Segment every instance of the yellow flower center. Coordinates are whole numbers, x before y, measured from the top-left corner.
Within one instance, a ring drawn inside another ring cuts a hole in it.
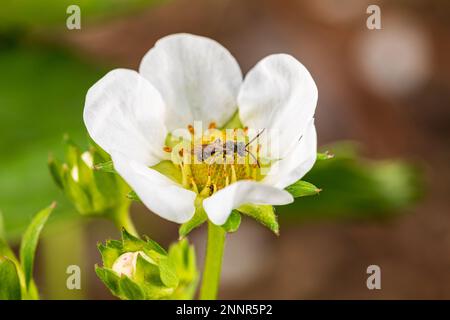
[[[177,138],[171,137],[171,143],[164,147],[164,151],[170,154],[172,163],[181,171],[181,182],[185,188],[190,189],[206,197],[224,188],[230,184],[240,180],[261,180],[264,176],[264,170],[271,165],[264,162],[260,155],[260,151],[259,137],[262,133],[262,131],[250,138],[249,133],[247,128],[241,129],[216,129],[215,123],[211,123],[206,131],[202,132],[197,132],[192,125],[188,125],[188,134],[181,138]]]

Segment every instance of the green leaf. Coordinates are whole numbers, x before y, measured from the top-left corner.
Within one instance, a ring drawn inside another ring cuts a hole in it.
[[[132,280],[126,276],[122,276],[119,281],[119,288],[123,296],[130,300],[143,300],[144,298],[144,293],[139,286]]]
[[[25,284],[28,290],[32,278],[33,268],[34,262],[35,252],[40,234],[49,216],[55,207],[55,202],[48,207],[44,209],[37,214],[35,216],[28,227],[23,236],[20,249],[20,259],[23,269],[25,277]]]
[[[280,215],[285,219],[293,219],[300,221],[323,219],[373,219],[388,218],[394,214],[404,212],[402,209],[414,204],[421,196],[424,184],[421,169],[415,165],[402,160],[371,160],[361,157],[357,143],[340,142],[326,148],[334,151],[335,157],[329,160],[316,162],[311,171],[307,173],[303,179],[313,182],[326,190],[318,197],[305,197],[289,205],[278,207]]]
[[[241,216],[238,210],[233,210],[224,225],[222,225],[222,227],[226,232],[231,233],[236,232],[238,229],[240,225],[241,221]]]
[[[0,300],[21,300],[21,290],[20,281],[16,267],[15,263],[11,260],[5,257],[0,257]]]
[[[5,257],[15,262],[17,262],[17,258],[16,258],[14,253],[13,252],[10,248],[6,240],[6,234],[4,230],[3,223],[3,216],[1,210],[0,212],[0,257]],[[1,285],[1,280],[0,283]]]
[[[279,226],[275,212],[274,208],[269,205],[261,205],[248,204],[240,206],[237,210],[255,219],[262,224],[268,228],[277,235],[279,235]]]
[[[320,193],[321,189],[318,188],[314,185],[308,182],[300,180],[298,180],[298,181],[291,185],[286,188],[286,192],[287,191],[294,197],[300,197],[316,195]]]

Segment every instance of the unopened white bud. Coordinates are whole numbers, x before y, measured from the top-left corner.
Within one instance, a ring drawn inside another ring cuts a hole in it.
[[[134,276],[136,269],[137,257],[139,255],[148,261],[153,263],[153,260],[146,255],[143,251],[138,251],[134,252],[127,252],[119,256],[114,263],[111,269],[120,276],[123,274],[131,278]]]
[[[93,158],[90,152],[89,151],[85,151],[87,152],[82,153],[81,157],[84,162],[88,167],[92,169],[93,167]]]
[[[78,168],[77,166],[73,166],[71,171],[71,175],[74,181],[77,182],[79,181],[79,173]]]

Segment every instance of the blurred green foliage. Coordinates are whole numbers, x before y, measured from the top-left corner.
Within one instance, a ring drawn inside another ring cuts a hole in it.
[[[327,147],[335,154],[334,158],[322,161],[317,161],[314,167],[302,180],[311,182],[322,190],[317,196],[307,197],[298,199],[291,205],[277,208],[280,218],[286,217],[300,219],[347,218],[364,218],[387,217],[412,204],[418,199],[423,191],[420,170],[413,165],[404,161],[391,159],[383,160],[372,160],[364,159],[360,154],[358,145],[350,142],[343,142]]]
[[[20,261],[8,244],[5,238],[0,237],[0,300],[34,300],[39,299],[39,294],[33,278],[34,260],[39,238],[42,230],[48,218],[57,204],[53,203],[50,206],[38,212],[33,218],[23,235],[20,248]],[[1,212],[0,219],[2,219]]]
[[[47,168],[48,151],[60,150],[62,154],[61,139],[64,133],[69,133],[76,141],[87,141],[82,119],[82,112],[85,94],[89,87],[105,73],[102,69],[92,66],[59,48],[44,48],[28,45],[12,44],[0,48],[0,69],[2,74],[0,80],[0,209],[5,216],[5,228],[10,237],[17,238],[31,219],[31,214],[53,200],[59,200],[58,217],[73,211],[53,182]]]
[[[0,11],[0,32],[2,32],[19,29],[28,29],[58,25],[65,27],[66,20],[69,15],[66,12],[68,6],[73,5],[79,5],[81,12],[81,18],[82,26],[85,21],[89,22],[95,19],[95,21],[119,15],[125,14],[144,7],[145,6],[157,4],[163,2],[163,0],[38,0],[3,0],[1,4],[2,8]]]

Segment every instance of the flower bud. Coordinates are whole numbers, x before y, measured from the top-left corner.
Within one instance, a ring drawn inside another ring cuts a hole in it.
[[[145,241],[135,237],[123,230],[121,241],[111,239],[104,244],[99,244],[99,249],[102,255],[103,267],[96,266],[96,273],[113,294],[122,299],[146,299],[150,300],[161,299],[188,299],[193,297],[196,288],[198,276],[195,260],[195,253],[193,247],[188,245],[187,239],[172,245],[168,253],[155,242],[149,239]]]
[[[55,182],[63,191],[66,196],[73,204],[80,214],[92,216],[102,216],[112,219],[116,224],[121,225],[123,221],[127,220],[130,201],[126,196],[130,190],[126,183],[116,174],[96,169],[95,163],[105,163],[111,160],[107,154],[96,145],[90,147],[88,151],[83,151],[68,138],[66,136],[65,141],[66,146],[65,155],[65,161],[61,163],[52,157],[49,158],[49,168]]]
[[[136,269],[136,266],[137,256],[142,252],[140,251],[136,252],[127,252],[118,257],[114,263],[112,267],[112,270],[116,272],[119,276],[123,275],[123,274],[131,278],[134,274]]]
[[[155,262],[142,251],[137,251],[135,252],[128,252],[124,253],[117,258],[112,267],[112,270],[116,272],[120,276],[125,275],[131,278],[135,275],[137,260],[138,256],[140,256],[150,263],[154,263]]]

